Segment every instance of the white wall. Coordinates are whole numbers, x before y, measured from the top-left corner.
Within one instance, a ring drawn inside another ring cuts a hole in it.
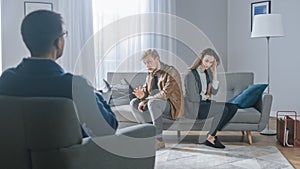
[[[300,0],[271,0],[271,12],[282,14],[285,32],[285,37],[277,38],[270,38],[270,92],[273,96],[272,114],[275,115],[276,111],[281,110],[295,110],[300,113],[300,106],[299,102],[300,90],[300,76],[297,69],[300,62],[299,52],[300,26],[299,18],[300,14]],[[253,71],[255,74],[255,83],[267,83],[267,43],[265,38],[250,39],[251,11],[251,2],[258,2],[253,0],[228,0],[228,71],[236,72],[239,71]]]
[[[1,25],[2,25],[1,29],[2,33],[2,69],[4,70],[9,67],[15,66],[20,62],[23,57],[29,56],[29,52],[26,47],[22,40],[20,29],[21,23],[24,16],[24,1],[22,0],[1,0],[2,5],[1,10],[2,20]],[[39,0],[39,2],[49,2],[53,3],[54,10],[55,9],[57,9],[57,0]]]
[[[221,58],[225,71],[227,68],[227,0],[176,0],[176,15],[187,20],[192,23],[205,33],[208,37],[215,47]],[[200,52],[193,55],[193,53],[182,46],[179,46],[178,51],[179,56],[183,57],[184,61],[190,65],[192,62]]]

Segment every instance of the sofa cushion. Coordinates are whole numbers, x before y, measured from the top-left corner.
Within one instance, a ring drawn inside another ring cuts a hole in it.
[[[261,117],[261,113],[256,109],[252,107],[250,108],[238,109],[235,115],[230,121],[230,123],[251,123],[256,124],[260,121]]]
[[[268,85],[269,84],[253,84],[255,85],[250,85],[244,90],[239,94],[228,101],[230,103],[237,104],[239,108],[248,108],[253,106],[261,96],[265,89]]]
[[[103,79],[103,80],[105,83],[106,87],[108,90],[104,93],[103,94],[104,97],[109,104],[111,106],[128,105],[131,99],[132,99],[136,96],[133,94],[132,95],[133,90],[132,86],[128,83],[126,79],[122,78],[120,82],[121,83],[112,85],[110,83]]]

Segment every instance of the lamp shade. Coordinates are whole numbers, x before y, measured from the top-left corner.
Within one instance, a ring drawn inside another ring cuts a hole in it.
[[[279,14],[261,14],[259,15],[255,15],[254,17],[252,30],[251,35],[252,38],[267,37],[279,37],[284,36],[284,34],[282,22],[282,16]]]

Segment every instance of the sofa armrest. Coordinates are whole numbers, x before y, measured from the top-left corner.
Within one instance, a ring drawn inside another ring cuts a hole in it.
[[[135,136],[142,132],[148,132],[152,135],[155,135],[155,127],[152,125],[137,125],[123,130],[119,134],[90,138],[91,137],[85,138],[81,144],[77,144],[69,147],[45,151],[32,151],[31,154],[33,168],[37,169],[41,168],[46,169],[54,169],[52,168],[61,169],[94,169],[105,168],[116,169],[120,168],[141,169],[139,168],[153,169],[155,164],[155,137],[141,138],[134,138],[128,136]]]
[[[261,101],[262,102],[255,105],[255,106],[261,113],[261,119],[258,127],[258,131],[262,131],[266,126],[268,123],[271,110],[273,97],[271,94],[264,93],[262,96]]]

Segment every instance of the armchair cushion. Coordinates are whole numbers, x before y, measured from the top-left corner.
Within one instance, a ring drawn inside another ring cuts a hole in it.
[[[258,100],[261,96],[265,89],[268,85],[269,84],[252,84],[254,85],[250,85],[244,90],[239,94],[228,101],[230,103],[237,104],[239,108],[248,108],[253,106]]]

